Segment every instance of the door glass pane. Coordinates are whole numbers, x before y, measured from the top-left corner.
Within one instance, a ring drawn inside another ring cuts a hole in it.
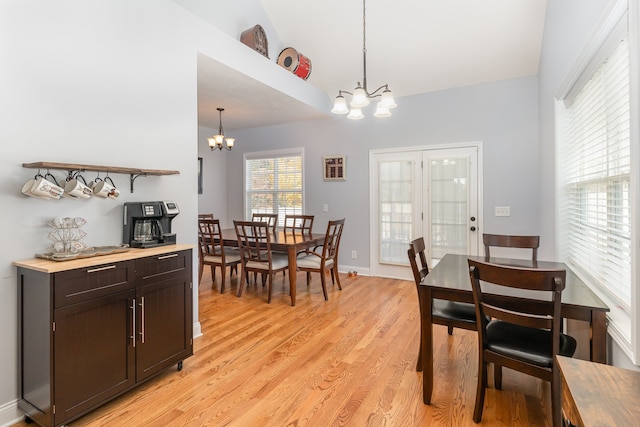
[[[379,201],[380,223],[380,251],[379,258],[381,263],[404,264],[408,263],[406,251],[412,235],[413,213],[413,193],[414,185],[413,162],[406,160],[399,160],[395,161],[379,161]]]
[[[468,254],[468,219],[469,215],[468,196],[468,157],[457,157],[455,158],[431,158],[430,163],[430,183],[431,195],[430,199],[431,249],[431,258],[435,261],[441,259],[446,253],[461,254]]]

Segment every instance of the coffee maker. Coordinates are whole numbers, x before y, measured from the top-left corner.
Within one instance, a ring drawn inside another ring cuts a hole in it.
[[[176,234],[171,232],[171,222],[174,217],[178,215],[179,211],[177,204],[173,202],[163,201],[157,201],[153,202],[129,202],[124,204],[123,219],[123,242],[134,248],[146,248],[167,245],[176,243]]]

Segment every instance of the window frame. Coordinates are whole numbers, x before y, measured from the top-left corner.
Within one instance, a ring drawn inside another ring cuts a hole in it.
[[[587,81],[610,51],[611,37],[622,18],[626,20],[628,35],[629,63],[629,114],[630,150],[629,201],[630,216],[629,220],[631,249],[630,306],[628,310],[623,309],[615,300],[595,286],[588,274],[583,274],[578,270],[573,271],[608,304],[611,310],[607,315],[608,325],[608,333],[614,341],[635,365],[640,365],[640,290],[638,282],[638,272],[640,265],[640,252],[638,248],[638,238],[640,234],[640,197],[637,197],[640,183],[640,121],[639,117],[640,105],[639,77],[640,37],[639,39],[640,8],[637,2],[627,2],[627,0],[617,0],[611,6],[593,37],[589,41],[562,85],[555,99],[556,157],[556,253],[562,254],[563,241],[562,226],[563,189],[558,178],[561,166],[559,152],[562,141],[562,125],[566,119],[566,113],[564,105],[565,99],[572,96]]]
[[[289,149],[263,151],[259,152],[248,152],[243,154],[243,214],[246,220],[251,220],[251,207],[248,202],[248,183],[249,177],[248,162],[253,160],[268,159],[275,159],[287,157],[300,157],[301,161],[301,168],[300,172],[301,178],[301,187],[299,191],[301,195],[301,214],[305,212],[305,159],[303,146]],[[284,226],[284,215],[278,215],[278,227]],[[279,193],[283,192],[274,188],[272,193]],[[275,205],[271,207],[278,213],[278,207]],[[297,191],[285,191],[290,193],[293,192],[297,193]],[[298,213],[296,211],[288,213]],[[267,213],[274,213],[273,212],[265,212]]]

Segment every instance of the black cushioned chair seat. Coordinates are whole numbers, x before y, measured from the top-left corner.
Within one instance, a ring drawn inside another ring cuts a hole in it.
[[[498,320],[492,320],[486,328],[487,348],[495,352],[543,367],[552,367],[553,361],[551,354],[551,344],[550,331],[543,330],[521,326]],[[564,334],[560,334],[560,345],[558,354],[563,356],[572,357],[576,349],[576,340],[572,337]]]
[[[476,321],[475,305],[471,304],[434,299],[432,305],[432,316],[454,321],[459,321],[475,325]],[[487,321],[491,320],[487,316]]]

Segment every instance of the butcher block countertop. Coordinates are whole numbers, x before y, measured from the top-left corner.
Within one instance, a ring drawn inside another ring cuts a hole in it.
[[[123,261],[164,254],[184,250],[193,249],[195,245],[183,244],[168,245],[149,248],[131,248],[125,252],[111,254],[85,258],[81,258],[65,261],[54,261],[38,258],[34,258],[18,261],[11,263],[15,266],[46,273],[53,273],[70,270]]]

